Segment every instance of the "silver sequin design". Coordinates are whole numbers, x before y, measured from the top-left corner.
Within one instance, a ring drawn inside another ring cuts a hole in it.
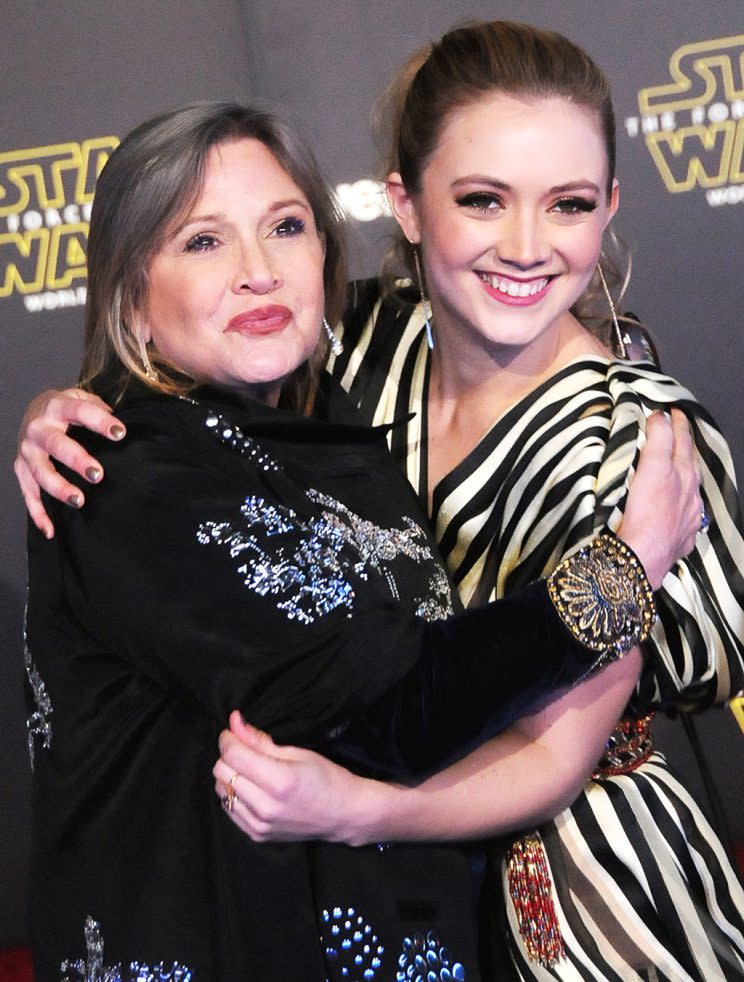
[[[466,974],[462,964],[453,960],[452,956],[446,947],[441,946],[439,939],[430,931],[427,935],[417,934],[410,938],[404,938],[403,950],[399,957],[396,982],[465,982]]]
[[[84,929],[86,955],[85,959],[65,960],[60,964],[60,982],[191,982],[194,973],[187,967],[175,962],[166,967],[163,962],[153,965],[133,961],[127,966],[120,963],[110,966],[104,965],[104,944],[100,924],[89,915],[85,918]]]
[[[281,468],[272,457],[251,437],[244,434],[241,428],[220,414],[211,412],[206,418],[206,425],[209,430],[219,442],[247,457],[258,467],[265,471],[277,471]]]
[[[331,910],[323,910],[321,920],[321,938],[328,965],[334,969],[334,974],[352,982],[368,982],[380,978],[384,949],[370,923],[353,907],[344,908],[335,907]]]
[[[241,507],[242,526],[227,522],[203,522],[195,535],[202,545],[217,544],[227,549],[231,558],[242,560],[237,569],[246,587],[260,596],[274,596],[278,608],[291,620],[307,625],[339,608],[346,608],[350,617],[355,597],[354,580],[367,581],[370,570],[384,579],[393,597],[398,600],[399,594],[394,575],[388,564],[397,557],[404,556],[418,563],[433,563],[433,556],[423,531],[411,518],[403,516],[404,528],[383,528],[359,516],[331,496],[310,488],[306,493],[307,498],[321,509],[320,516],[302,520],[291,507],[269,504],[261,496],[249,496]],[[428,620],[444,619],[453,612],[450,586],[442,569],[437,566],[429,580],[427,596],[413,600],[416,615]]]
[[[35,760],[36,740],[40,739],[42,749],[50,749],[52,738],[52,726],[50,717],[53,711],[52,704],[44,683],[33,661],[28,644],[27,634],[28,600],[24,616],[23,632],[24,650],[24,659],[26,678],[33,695],[35,709],[27,719],[27,738],[31,769],[35,767]]]

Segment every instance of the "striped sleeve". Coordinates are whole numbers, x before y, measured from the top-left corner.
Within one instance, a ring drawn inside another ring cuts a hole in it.
[[[615,364],[608,372],[608,387],[613,400],[613,414],[604,467],[610,483],[616,482],[618,462],[622,468],[632,446],[634,454],[644,440],[636,406],[641,406],[644,416],[652,411],[676,406],[685,412],[690,422],[701,465],[702,496],[712,523],[708,534],[698,534],[695,550],[677,564],[666,577],[656,599],[660,615],[647,646],[647,661],[637,690],[641,703],[688,709],[726,701],[744,689],[744,543],[741,514],[730,450],[714,422],[686,389],[649,366]]]

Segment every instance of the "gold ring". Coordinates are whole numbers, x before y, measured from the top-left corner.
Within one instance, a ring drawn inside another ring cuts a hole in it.
[[[227,793],[221,800],[223,806],[228,813],[232,813],[237,796],[234,788],[238,777],[238,773],[234,773],[229,782],[224,785]]]

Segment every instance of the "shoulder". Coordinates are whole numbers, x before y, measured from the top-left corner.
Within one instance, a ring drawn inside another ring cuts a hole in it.
[[[400,280],[392,291],[385,291],[380,277],[354,281],[349,285],[347,299],[347,308],[343,318],[345,338],[358,339],[366,329],[380,330],[407,322],[410,318],[419,299],[417,291],[405,280]]]
[[[157,393],[122,399],[115,407],[116,415],[126,427],[126,437],[117,443],[86,430],[75,428],[70,434],[102,463],[107,472],[112,466],[131,466],[139,459],[149,461],[169,447],[174,449],[183,444],[188,428],[189,405],[174,397]]]
[[[659,367],[648,361],[633,361],[613,360],[607,366],[607,380],[609,389],[619,399],[633,394],[648,411],[667,410],[673,408],[679,408],[692,418],[701,417],[711,421],[710,415],[688,388],[676,378],[663,372]]]

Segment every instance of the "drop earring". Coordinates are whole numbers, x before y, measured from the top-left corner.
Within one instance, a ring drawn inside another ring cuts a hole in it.
[[[413,251],[414,261],[423,311],[426,329],[427,344],[431,351],[434,347],[434,342],[433,333],[431,325],[432,314],[430,302],[426,294],[417,244],[411,243]]]
[[[609,306],[610,312],[615,334],[615,338],[618,352],[621,358],[626,359],[627,357],[626,340],[620,327],[614,302],[611,295],[600,264],[598,262],[597,270],[604,293]]]
[[[137,340],[140,356],[142,363],[145,377],[149,380],[154,380],[156,377],[154,372],[147,352],[146,343],[139,332],[137,335]]]
[[[325,317],[324,316],[323,323],[324,329],[328,337],[333,355],[339,357],[343,352],[343,343],[336,335]]]

